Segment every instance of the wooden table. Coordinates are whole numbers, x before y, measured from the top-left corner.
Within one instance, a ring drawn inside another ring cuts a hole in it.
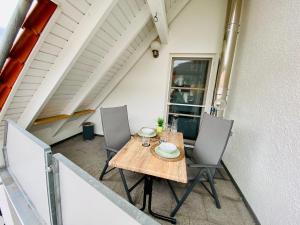
[[[178,161],[173,162],[164,160],[154,155],[151,151],[152,146],[158,143],[159,138],[155,140],[150,142],[150,146],[146,147],[142,146],[142,142],[141,138],[137,136],[133,136],[125,146],[110,160],[109,164],[110,166],[145,174],[144,181],[144,192],[143,205],[142,210],[146,209],[145,208],[146,200],[146,196],[149,195],[148,204],[148,210],[150,214],[156,217],[161,219],[166,220],[172,223],[176,223],[176,219],[154,213],[151,209],[152,189],[153,177],[157,177],[175,181],[183,183],[187,183],[187,178],[186,163],[184,154],[182,158]],[[168,133],[168,141],[174,144],[184,153],[184,148],[183,133]]]
[[[150,149],[155,142],[151,141],[149,147],[143,147],[141,137],[133,136],[125,146],[110,160],[109,165],[115,167],[145,174],[166,179],[175,181],[183,183],[187,183],[187,179],[186,162],[184,157],[180,160],[175,162],[171,162],[163,160],[155,156],[151,153]],[[168,141],[176,145],[180,150],[184,152],[184,144],[183,137],[182,133],[170,133],[168,136]]]

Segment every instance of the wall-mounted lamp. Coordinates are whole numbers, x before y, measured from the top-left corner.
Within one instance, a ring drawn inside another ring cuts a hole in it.
[[[158,16],[156,11],[154,18],[153,16],[153,19],[155,23],[158,22]]]
[[[154,58],[158,58],[159,54],[159,52],[161,45],[159,41],[156,40],[152,42],[150,47],[152,50],[153,56]]]

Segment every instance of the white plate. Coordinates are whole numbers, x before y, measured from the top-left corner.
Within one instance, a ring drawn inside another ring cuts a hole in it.
[[[168,159],[177,158],[180,154],[180,153],[179,149],[175,149],[177,150],[173,153],[167,153],[162,151],[159,147],[158,145],[155,149],[155,152],[160,156],[164,158],[170,158]]]
[[[176,151],[177,149],[176,145],[172,143],[166,142],[164,142],[160,144],[159,147],[161,150],[167,153],[172,153]]]
[[[142,128],[141,130],[143,134],[149,135],[153,135],[151,134],[155,133],[155,130],[152,128]]]
[[[151,128],[141,128],[138,132],[138,135],[142,137],[151,137],[149,138],[154,137],[156,136],[156,132],[155,129]],[[151,129],[152,131],[152,133],[148,134],[143,132],[144,129],[149,129],[150,130]]]

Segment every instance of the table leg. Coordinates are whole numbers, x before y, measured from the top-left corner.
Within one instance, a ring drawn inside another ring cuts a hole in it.
[[[144,189],[143,200],[143,204],[141,209],[143,212],[146,207],[146,199],[148,194],[148,210],[149,214],[156,218],[164,220],[169,222],[173,224],[176,224],[176,219],[174,218],[161,215],[152,211],[152,193],[153,181],[153,177],[151,176],[146,176],[144,182]]]

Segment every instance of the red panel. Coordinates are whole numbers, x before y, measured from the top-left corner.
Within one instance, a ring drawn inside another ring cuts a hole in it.
[[[11,89],[2,84],[0,84],[0,111],[1,111],[7,98],[8,97],[11,90]]]
[[[18,39],[12,48],[9,56],[19,60],[22,63],[24,63],[30,54],[30,53],[38,40],[38,36],[28,28],[25,28],[22,32]]]
[[[38,3],[25,20],[23,24],[23,30],[21,34],[14,44],[4,65],[1,70],[0,75],[0,111],[1,111],[6,100],[10,93],[11,89],[13,86],[23,68],[25,62],[29,56],[33,48],[38,40],[40,34],[46,25],[51,16],[54,12],[57,6],[52,1],[48,0],[39,0]]]
[[[22,64],[17,60],[13,58],[7,58],[6,61],[0,76],[0,79],[1,83],[2,83],[9,87],[12,87],[18,77],[18,76],[22,69],[24,64]]]
[[[53,2],[45,1],[39,1],[39,2],[32,11],[31,13],[26,19],[23,25],[23,27],[25,27],[29,28],[36,34],[40,34],[44,28],[51,16],[54,12],[57,6]]]

